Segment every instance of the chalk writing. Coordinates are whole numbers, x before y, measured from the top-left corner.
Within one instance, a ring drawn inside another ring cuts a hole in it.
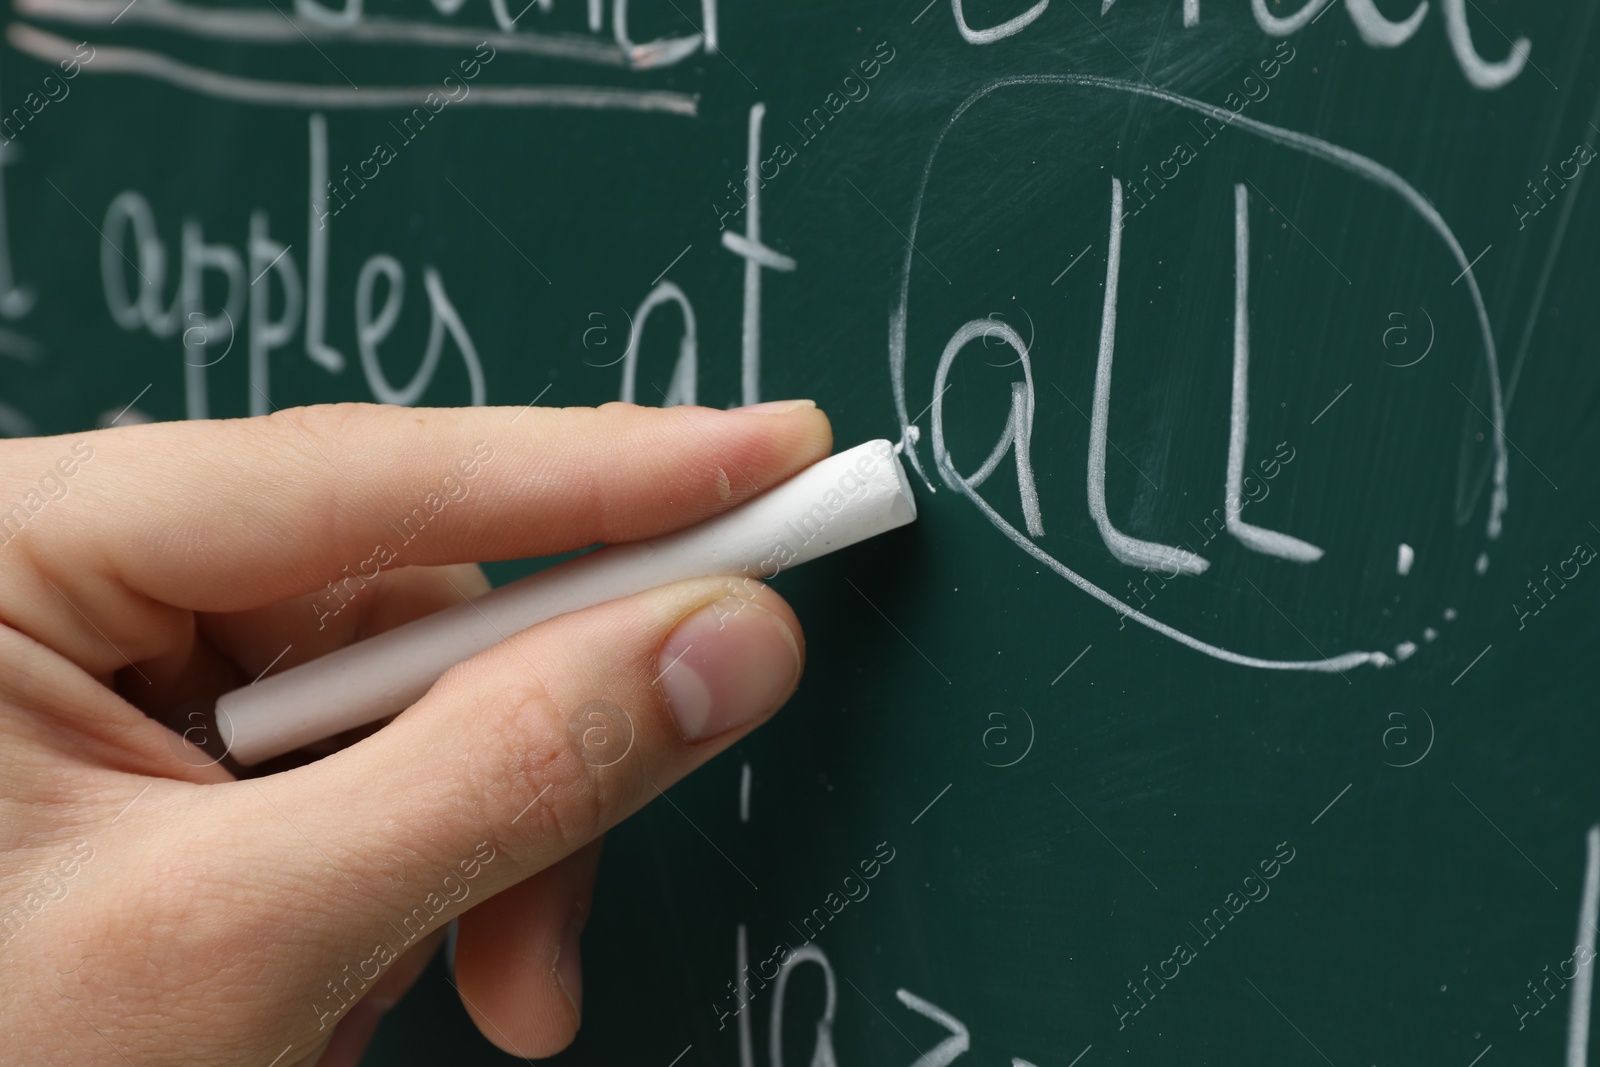
[[[1245,184],[1235,184],[1235,288],[1233,385],[1226,488],[1227,530],[1244,546],[1258,552],[1295,562],[1308,563],[1318,561],[1324,553],[1321,548],[1291,536],[1246,523],[1241,519],[1242,507],[1241,498],[1248,416],[1249,311],[1248,303],[1249,253],[1248,195]]]
[[[249,237],[243,249],[207,241],[200,219],[186,216],[180,230],[176,292],[166,301],[169,254],[150,203],[135,189],[115,196],[104,213],[100,253],[103,294],[113,321],[127,331],[144,330],[157,339],[174,338],[184,324],[182,349],[192,351],[196,335],[217,344],[230,341],[240,323],[246,331],[249,362],[248,404],[252,415],[271,411],[270,360],[273,353],[287,347],[301,328],[302,307],[306,355],[333,374],[344,369],[344,355],[325,342],[329,244],[333,227],[328,206],[326,117],[316,112],[308,118],[310,137],[307,260],[305,283],[294,251],[271,236],[269,215],[260,209],[249,213]],[[487,401],[482,366],[475,345],[447,293],[440,273],[429,264],[422,269],[423,289],[430,309],[430,326],[422,358],[408,383],[393,385],[380,361],[380,347],[396,328],[404,298],[406,270],[393,256],[378,252],[362,263],[356,283],[354,328],[363,375],[375,398],[384,403],[414,404],[423,396],[436,375],[447,334],[461,356],[473,405]],[[210,410],[206,363],[183,359],[188,418],[207,418]],[[206,303],[207,275],[220,276],[225,294],[219,306]],[[271,314],[273,281],[283,294],[280,312]],[[374,296],[380,279],[385,283],[382,306],[374,311]]]
[[[433,85],[397,86],[363,86],[286,82],[219,72],[145,49],[101,44],[95,65],[83,68],[89,73],[136,75],[215,99],[266,106],[331,109],[413,108],[426,105],[429,94],[437,94]],[[554,85],[494,85],[480,87],[471,97],[460,101],[462,107],[620,110],[694,117],[698,112],[698,97],[673,91],[610,86]],[[6,27],[6,40],[12,47],[43,62],[54,63],[74,55],[71,41],[16,21]]]
[[[21,0],[17,12],[81,25],[145,27],[207,39],[254,44],[296,44],[324,42],[371,46],[424,46],[469,47],[483,35],[479,29],[427,20],[368,15],[364,0],[347,0],[336,8],[313,0],[295,0],[292,17],[276,5],[220,8],[170,0],[157,4],[125,4],[120,0]],[[565,13],[571,6],[564,3],[562,12],[555,12],[552,0],[531,0],[513,16],[507,0],[490,0],[489,7],[500,33],[490,38],[496,48],[545,58],[642,71],[678,64],[697,51],[718,51],[719,15],[717,0],[701,0],[697,32],[640,43],[632,40],[629,29],[630,0],[587,0],[586,19],[579,23],[587,33],[529,31],[516,25],[535,6],[543,18]],[[464,0],[434,0],[423,9],[450,19],[464,6]],[[603,39],[606,8],[612,13],[611,41]]]
[[[950,133],[974,105],[1003,88],[1057,86],[1141,96],[1227,122],[1262,139],[1338,167],[1396,196],[1434,232],[1458,266],[1474,311],[1487,371],[1495,488],[1488,510],[1485,535],[1491,540],[1499,536],[1507,503],[1508,454],[1504,434],[1504,411],[1495,343],[1482,293],[1461,244],[1437,210],[1408,182],[1378,162],[1314,137],[1281,128],[1149,85],[1094,76],[1066,74],[1001,77],[974,91],[954,109],[929,151],[914,198],[902,259],[897,298],[890,313],[889,371],[904,453],[931,491],[934,486],[920,456],[906,395],[907,337],[911,280],[924,201],[940,150]],[[940,480],[973,503],[1002,535],[1069,583],[1148,628],[1201,653],[1226,662],[1263,669],[1332,672],[1366,664],[1385,667],[1395,661],[1387,652],[1353,651],[1306,660],[1281,660],[1248,655],[1213,644],[1126,606],[1119,598],[1077,573],[1036,543],[1039,533],[1019,530],[980,496],[974,484],[958,472],[944,443],[941,397],[952,349],[948,347],[933,381],[933,463]],[[1097,409],[1102,399],[1109,408],[1110,362],[1114,341],[1116,259],[1120,252],[1120,180],[1112,179],[1113,216],[1101,333],[1101,354],[1096,377]],[[1103,500],[1104,453],[1100,444],[1108,416],[1091,420],[1089,506],[1109,550],[1145,564],[1170,558],[1159,553],[1145,560],[1140,547],[1107,522],[1100,522],[1098,497]],[[1016,447],[1016,428],[1031,428],[1032,382],[1027,359],[1020,359],[1025,381],[1015,384],[1012,415],[991,459],[1009,449],[1019,461],[1019,480],[1023,475],[1025,451]],[[996,325],[988,320],[962,327],[955,338],[975,338]],[[1023,355],[1027,349],[1017,337],[1013,346]]]
[[[724,247],[745,260],[743,321],[741,335],[741,376],[743,405],[753,405],[760,401],[760,342],[762,269],[793,273],[797,265],[795,260],[772,249],[762,242],[760,219],[760,183],[759,162],[765,105],[758,103],[749,112],[746,179],[745,231],[742,235],[726,230],[721,236]]]
[[[1271,481],[1296,458],[1297,452],[1285,442],[1278,443],[1272,458],[1258,461],[1259,478],[1256,471],[1240,477],[1238,486],[1230,489],[1222,506],[1216,507],[1196,526],[1192,520],[1187,523],[1199,537],[1198,550],[1203,549],[1228,529],[1229,515],[1241,515],[1245,506],[1265,500],[1271,493]],[[1185,541],[1172,550],[1174,554],[1144,567],[1145,575],[1137,587],[1131,579],[1126,584],[1129,591],[1139,602],[1138,611],[1143,612],[1159,592],[1167,587],[1167,582],[1181,575],[1176,554],[1185,552],[1195,555],[1197,548]],[[1119,631],[1124,630],[1129,615],[1127,611],[1119,610]],[[1172,567],[1170,573],[1158,573],[1158,567]],[[1156,588],[1149,587],[1153,578]]]
[[[870,884],[896,856],[896,850],[885,841],[875,846],[873,855],[858,862],[859,873],[854,870],[842,877],[839,891],[829,891],[822,902],[799,920],[800,926],[790,923],[803,940],[801,946],[792,946],[785,940],[776,945],[771,953],[751,970],[750,965],[741,957],[736,981],[728,981],[729,997],[721,1004],[713,1004],[712,1008],[718,1019],[718,1030],[724,1029],[728,1018],[740,1015],[757,993],[765,989],[769,982],[778,982],[773,1011],[775,1019],[780,1018],[784,970],[794,962],[805,962],[808,958],[822,964],[825,959],[817,949],[812,957],[803,955],[833,919],[850,904],[864,902],[871,894]],[[742,947],[745,928],[741,925],[739,929]]]
[[[1525,36],[1509,41],[1509,55],[1498,61],[1487,60],[1477,51],[1467,19],[1466,0],[1441,0],[1445,34],[1458,65],[1470,85],[1481,90],[1499,89],[1520,75],[1529,61],[1531,43]],[[1416,35],[1430,10],[1427,0],[1421,0],[1404,20],[1394,22],[1383,15],[1372,0],[1348,0],[1342,6],[1364,44],[1378,50],[1395,49]],[[961,0],[950,0],[955,26],[962,39],[973,45],[990,45],[1019,33],[1035,23],[1049,6],[1049,0],[1041,0],[1021,14],[988,28],[972,28],[966,19]],[[1251,9],[1258,27],[1270,37],[1288,37],[1320,19],[1333,0],[1309,0],[1292,15],[1278,16],[1270,11],[1265,0],[1251,0]],[[1183,0],[1183,26],[1191,29],[1200,23],[1200,0]],[[1105,15],[1113,6],[1116,0],[1103,0],[1100,14]]]
[[[762,270],[793,272],[797,262],[762,242],[760,200],[763,184],[760,168],[765,104],[752,105],[748,119],[747,163],[745,169],[744,234],[725,229],[720,240],[724,248],[745,260],[741,338],[741,404],[750,405],[760,403]],[[625,402],[635,401],[639,347],[650,313],[668,301],[679,305],[684,323],[678,357],[667,389],[661,393],[664,406],[697,403],[698,326],[689,296],[673,282],[659,278],[632,317],[628,347],[624,355],[620,399]]]
[[[1205,571],[1210,563],[1200,557],[1172,546],[1134,538],[1116,529],[1109,517],[1105,499],[1106,449],[1109,431],[1109,419],[1123,228],[1122,182],[1114,176],[1111,180],[1111,222],[1102,319],[1091,421],[1091,434],[1086,483],[1089,511],[1108,550],[1119,561],[1136,566],[1149,567],[1159,561],[1170,561],[1178,573],[1194,575]]]

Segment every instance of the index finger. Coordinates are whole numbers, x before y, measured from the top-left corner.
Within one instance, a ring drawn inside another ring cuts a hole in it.
[[[39,514],[24,532],[30,558],[49,574],[87,594],[87,581],[109,578],[139,596],[184,609],[215,612],[250,609],[322,588],[333,580],[392,567],[523,558],[648,537],[687,526],[759,493],[830,453],[832,428],[809,400],[731,411],[692,407],[661,409],[614,403],[594,409],[503,408],[417,409],[351,403],[296,409],[250,419],[149,424],[83,434],[94,450],[71,487],[77,502]]]

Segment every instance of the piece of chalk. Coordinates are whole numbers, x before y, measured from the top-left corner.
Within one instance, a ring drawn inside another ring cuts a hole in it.
[[[417,701],[451,667],[522,630],[554,617],[688,578],[744,573],[760,579],[916,520],[916,507],[905,472],[888,441],[878,439],[822,460],[769,491],[696,526],[651,540],[610,546],[226,694],[216,704],[219,733],[231,757],[248,766],[340,732],[398,713]]]

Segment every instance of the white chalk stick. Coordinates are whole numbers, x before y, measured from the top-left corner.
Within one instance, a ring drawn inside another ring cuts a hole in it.
[[[688,578],[743,573],[760,579],[916,520],[916,506],[904,471],[888,440],[876,440],[824,459],[756,498],[696,526],[660,538],[605,548],[221,696],[216,705],[219,733],[236,761],[248,766],[335,734],[400,712],[422,697],[446,670],[520,631],[556,616]]]

